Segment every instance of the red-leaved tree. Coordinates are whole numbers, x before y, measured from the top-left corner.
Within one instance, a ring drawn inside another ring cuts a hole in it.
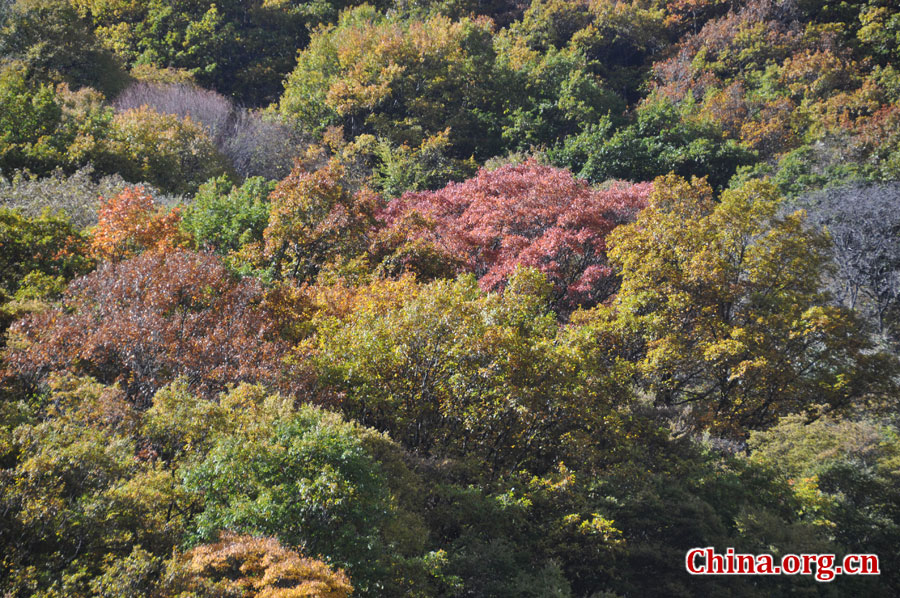
[[[482,169],[473,179],[460,183],[451,183],[439,191],[408,193],[392,202],[381,215],[387,226],[383,237],[395,237],[400,230],[407,243],[424,242],[437,248],[475,273],[484,289],[500,289],[517,266],[535,267],[544,272],[555,287],[558,306],[563,309],[599,303],[615,291],[615,281],[606,257],[606,235],[619,224],[629,221],[644,206],[651,187],[650,183],[634,184],[616,183],[603,190],[594,189],[565,170],[542,165],[530,160],[520,165],[508,165],[493,171]]]
[[[279,388],[283,379],[282,358],[289,346],[282,338],[277,314],[283,306],[273,305],[273,300],[255,279],[238,279],[229,274],[216,256],[185,251],[173,251],[165,253],[147,252],[131,260],[106,264],[92,274],[73,281],[67,290],[62,307],[29,316],[12,325],[10,348],[5,352],[5,373],[27,386],[39,383],[49,372],[66,370],[94,377],[105,384],[120,383],[127,396],[140,405],[146,405],[156,390],[178,377],[185,377],[194,391],[208,396],[224,389],[229,382],[263,382]]]

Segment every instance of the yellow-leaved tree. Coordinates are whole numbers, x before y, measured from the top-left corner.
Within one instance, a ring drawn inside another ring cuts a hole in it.
[[[198,546],[175,561],[171,567],[169,592],[163,592],[163,596],[180,596],[254,598],[346,598],[354,592],[349,579],[342,570],[334,570],[322,561],[305,557],[281,545],[277,540],[223,533],[218,543]]]
[[[839,407],[877,391],[885,377],[874,373],[890,366],[885,356],[874,351],[850,312],[833,304],[823,289],[822,277],[828,269],[829,239],[805,226],[805,212],[787,213],[773,184],[757,180],[723,193],[717,202],[709,185],[702,179],[687,180],[671,175],[656,179],[650,203],[633,224],[618,227],[608,238],[610,260],[622,273],[622,286],[614,307],[617,325],[640,340],[642,381],[658,406],[688,406],[693,426],[742,437],[749,428],[767,427],[782,414],[809,411],[815,406]]]

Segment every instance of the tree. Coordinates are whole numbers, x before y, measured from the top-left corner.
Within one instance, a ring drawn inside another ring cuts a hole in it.
[[[193,542],[214,540],[221,531],[278,537],[282,545],[297,548],[303,553],[320,555],[327,563],[346,569],[361,596],[400,596],[407,581],[398,575],[412,575],[424,545],[422,522],[415,514],[405,512],[400,489],[412,475],[397,455],[398,448],[385,437],[333,414],[308,405],[294,409],[292,400],[270,395],[258,388],[240,386],[223,399],[219,410],[230,416],[219,420],[218,430],[211,427],[209,437],[198,439],[209,447],[178,473],[183,487],[200,506],[189,536]],[[386,462],[391,479],[380,464]]]
[[[463,179],[473,174],[478,169],[473,159],[461,160],[450,157],[450,128],[438,134],[423,140],[420,146],[412,148],[406,145],[394,147],[384,139],[376,146],[375,151],[378,161],[372,178],[375,189],[390,197],[397,197],[408,191],[416,191],[438,189],[453,180]]]
[[[565,171],[529,161],[521,165],[508,165],[493,171],[482,169],[474,178],[462,183],[453,183],[436,192],[409,193],[390,203],[382,216],[391,232],[420,218],[428,225],[410,229],[407,240],[424,239],[460,261],[477,276],[483,289],[500,289],[517,266],[535,267],[545,273],[555,288],[555,302],[562,312],[580,305],[592,305],[609,297],[615,291],[616,281],[606,259],[605,237],[616,226],[629,220],[644,204],[650,186],[615,184],[604,190],[595,190]]]
[[[674,52],[653,66],[648,103],[671,102],[678,108],[683,127],[699,124],[720,130],[726,141],[749,154],[740,166],[758,161],[755,177],[767,173],[792,150],[797,152],[774,170],[783,181],[784,190],[801,193],[826,183],[848,179],[893,180],[896,172],[897,139],[894,135],[896,116],[891,114],[896,98],[893,68],[865,67],[878,59],[875,49],[859,43],[868,29],[859,25],[870,15],[891,22],[890,9],[869,11],[867,7],[879,2],[825,3],[802,0],[783,2],[755,0],[741,3],[723,16],[710,20],[694,33],[683,36]],[[714,9],[718,3],[674,2],[675,16],[685,8]],[[709,172],[713,186],[721,187],[717,174]],[[684,176],[705,174],[701,172],[675,172]]]
[[[407,278],[362,289],[344,314],[322,316],[310,354],[324,392],[320,400],[333,401],[347,416],[384,431],[420,455],[472,459],[493,475],[522,468],[541,472],[563,460],[576,460],[590,437],[602,443],[600,419],[609,414],[609,401],[618,391],[624,398],[628,393],[602,368],[582,377],[580,355],[567,343],[558,341],[556,319],[548,307],[550,287],[540,272],[523,269],[512,276],[504,295],[481,293],[471,275],[417,287]]]
[[[577,176],[596,183],[617,178],[639,181],[649,180],[672,172],[684,176],[706,176],[716,189],[724,188],[740,166],[752,163],[755,157],[753,152],[728,136],[713,120],[702,121],[691,115],[697,107],[688,105],[679,109],[664,99],[650,98],[640,105],[635,114],[635,122],[619,129],[607,118],[577,134],[564,139],[558,146],[548,150],[547,155],[552,163],[572,170]]]
[[[680,32],[692,32],[696,34],[705,23],[712,18],[721,16],[729,9],[731,4],[730,0],[669,0],[665,1],[666,26]]]
[[[815,523],[801,515],[802,504],[787,481],[776,473],[742,458],[739,447],[725,443],[701,442],[672,439],[649,419],[628,435],[628,457],[614,467],[583,482],[587,487],[584,491],[592,511],[601,513],[621,530],[622,549],[608,578],[585,577],[587,588],[601,588],[614,595],[670,596],[719,595],[757,596],[817,594],[823,585],[810,575],[790,576],[740,576],[734,577],[685,575],[684,556],[692,547],[719,546],[733,547],[736,553],[773,554],[777,559],[784,554],[835,553],[840,550]]]
[[[72,94],[64,84],[57,87],[28,79],[24,65],[13,62],[0,66],[0,170],[9,174],[16,169],[27,169],[36,174],[46,174],[59,167],[72,170],[101,155],[97,142],[108,134],[112,115],[110,110],[102,105],[102,96],[88,89]]]
[[[170,567],[168,587],[160,594],[161,598],[179,596],[186,592],[199,598],[214,598],[225,596],[239,598],[290,598],[300,596],[312,598],[347,598],[354,592],[349,580],[342,570],[335,571],[321,561],[304,557],[282,546],[277,540],[223,533],[218,542],[194,548],[183,555]]]
[[[900,437],[896,426],[870,416],[842,419],[824,417],[810,423],[798,416],[787,416],[770,430],[752,433],[749,442],[751,461],[772,469],[789,481],[802,507],[805,517],[823,530],[847,553],[890,554],[890,546],[896,545],[900,531],[900,495],[895,464],[900,456]],[[900,587],[900,579],[895,570],[883,567],[880,592]],[[862,583],[858,593],[879,593]]]
[[[450,127],[450,156],[459,159],[489,157],[498,152],[499,120],[491,115],[502,115],[502,71],[494,68],[495,56],[491,38],[492,26],[488,18],[454,20],[441,16],[431,16],[424,20],[382,16],[370,5],[342,12],[337,25],[320,29],[314,33],[309,46],[300,53],[296,68],[285,81],[285,92],[278,103],[281,113],[312,131],[321,131],[330,125],[342,124],[353,139],[364,132],[389,140],[395,146],[419,147],[428,139]]]
[[[229,172],[228,163],[216,148],[203,126],[186,117],[158,113],[149,108],[144,107],[115,114],[112,123],[112,128],[104,146],[108,158],[106,163],[100,163],[103,168],[118,172],[127,180],[134,183],[146,181],[164,191],[176,193],[192,193],[206,180]]]
[[[232,185],[225,176],[208,181],[201,185],[193,199],[185,208],[181,225],[183,230],[189,233],[197,247],[214,249],[217,253],[225,255],[251,243],[262,243],[264,231],[268,224],[270,207],[268,197],[276,187],[276,183],[259,177],[248,178],[241,186]]]
[[[520,22],[512,24],[508,30],[511,35],[520,39],[536,50],[547,51],[547,57],[554,56],[552,49],[565,50],[560,54],[583,55],[586,72],[596,77],[596,81],[629,102],[639,99],[639,90],[648,73],[652,58],[666,48],[669,41],[663,26],[665,13],[658,5],[641,2],[626,2],[570,0],[540,0],[531,3]],[[592,121],[584,120],[582,125]]]
[[[79,12],[93,27],[95,34],[104,46],[112,49],[127,66],[151,65],[160,68],[176,68],[188,71],[199,84],[257,106],[273,101],[280,91],[282,79],[291,69],[297,48],[303,47],[308,39],[307,25],[317,23],[285,2],[222,0],[214,3],[185,0],[166,1],[162,0],[110,2],[102,0],[71,0]],[[331,7],[331,3],[323,2],[315,5]],[[336,11],[332,7],[331,19]]]
[[[54,216],[47,213],[38,217],[26,217],[16,210],[0,206],[0,294],[0,349],[6,345],[6,331],[15,320],[27,313],[45,308],[45,300],[57,298],[71,279],[90,270],[95,265],[89,254],[87,239],[63,216]]]
[[[212,397],[228,384],[243,381],[263,381],[277,387],[283,382],[281,360],[288,347],[280,337],[281,325],[272,315],[277,299],[270,301],[257,281],[237,279],[229,274],[216,256],[182,251],[146,252],[130,260],[106,265],[69,285],[62,306],[24,318],[14,325],[10,333],[15,340],[5,355],[5,372],[30,389],[43,380],[48,372],[66,370],[88,374],[107,384],[119,382],[129,399],[145,407],[156,390],[180,376],[186,376],[195,391]]]
[[[160,114],[146,107],[114,114],[102,95],[88,87],[73,93],[64,83],[54,87],[29,80],[21,64],[11,63],[0,68],[0,168],[5,172],[26,169],[35,174],[45,175],[60,167],[69,173],[92,162],[100,174],[118,173],[132,183],[148,182],[167,192],[184,193],[194,191],[203,182],[228,171],[228,163],[215,147],[203,127],[187,118]]]
[[[156,208],[154,197],[142,187],[127,187],[118,194],[103,201],[99,211],[98,222],[91,232],[91,251],[94,257],[103,260],[118,261],[132,257],[145,250],[166,251],[185,244],[185,240],[179,229],[181,218],[178,208],[167,211],[163,208]]]
[[[191,83],[163,83],[140,82],[130,86],[115,98],[114,106],[118,112],[148,108],[160,114],[174,115],[180,118],[190,118],[193,123],[201,125],[219,153],[226,158],[236,173],[242,177],[264,176],[270,179],[282,178],[288,174],[302,147],[308,143],[305,134],[284,122],[276,113],[247,110],[221,94],[200,88]]]
[[[353,193],[342,183],[343,168],[337,160],[331,160],[327,165],[313,172],[306,172],[301,165],[296,166],[292,173],[278,184],[269,196],[270,210],[268,225],[263,233],[265,256],[270,260],[276,276],[302,281],[312,280],[326,263],[342,259],[351,259],[365,252],[368,246],[370,230],[375,226],[374,215],[379,202],[378,196],[366,189]]]
[[[86,239],[64,217],[47,215],[33,218],[25,217],[15,210],[0,207],[0,246],[2,250],[0,260],[0,289],[13,295],[30,273],[37,272],[54,277],[60,277],[67,281],[90,270],[93,264],[88,256]]]
[[[895,61],[900,55],[900,13],[891,3],[880,0],[871,0],[867,2],[860,2],[861,7],[858,16],[860,28],[857,32],[857,38],[871,49],[873,54],[883,61]]]
[[[881,354],[875,353],[850,312],[830,304],[821,279],[828,260],[828,239],[806,227],[803,212],[781,214],[782,202],[771,182],[755,181],[722,194],[720,203],[713,202],[711,188],[702,180],[687,181],[672,175],[656,179],[649,205],[633,224],[618,228],[610,237],[610,259],[622,273],[622,286],[614,307],[618,318],[644,341],[641,363],[646,384],[659,406],[691,405],[694,425],[741,436],[747,429],[771,425],[780,415],[811,410],[815,404],[839,408],[883,387],[891,363]]]
[[[832,256],[836,269],[829,278],[829,285],[837,300],[864,316],[884,338],[896,340],[900,325],[900,248],[897,241],[900,228],[896,207],[900,201],[900,188],[895,183],[881,185],[840,187],[810,194],[799,199],[796,204],[808,211],[810,222],[826,231],[832,243]]]
[[[509,150],[526,151],[556,143],[568,135],[579,133],[586,126],[610,114],[619,115],[625,111],[625,103],[621,98],[610,91],[603,80],[592,71],[593,62],[588,59],[582,49],[569,47],[559,50],[553,47],[541,52],[527,47],[525,39],[510,34],[498,36],[495,40],[499,64],[510,71],[508,86],[515,91],[507,96],[508,108],[493,117],[503,123],[502,135]]]
[[[8,403],[14,409],[4,409],[4,418],[0,428],[1,474],[5,481],[0,492],[0,539],[4,546],[4,558],[0,566],[4,579],[4,590],[15,596],[35,595],[96,596],[90,589],[91,581],[102,575],[112,556],[126,558],[138,544],[157,554],[170,555],[180,536],[181,517],[172,507],[177,494],[169,475],[137,455],[138,440],[133,436],[139,416],[121,391],[82,377],[55,376],[51,379],[48,397],[41,401],[20,396]]]
[[[94,35],[89,23],[84,23],[70,2],[63,0],[16,0],[11,6],[6,22],[0,22],[0,54],[6,58],[21,61],[27,68],[31,77],[46,83],[66,82],[75,89],[83,87],[92,87],[110,95],[117,93],[126,84],[127,76],[117,58],[107,49],[103,47]]]

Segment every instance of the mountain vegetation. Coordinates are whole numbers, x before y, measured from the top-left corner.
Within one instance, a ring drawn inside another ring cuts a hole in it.
[[[477,598],[585,598],[703,596],[898,596],[900,585],[900,8],[889,0],[309,0],[0,0],[0,593],[5,598]],[[882,574],[816,581],[813,576],[690,576],[683,567],[688,549],[708,546],[756,554],[879,554]]]

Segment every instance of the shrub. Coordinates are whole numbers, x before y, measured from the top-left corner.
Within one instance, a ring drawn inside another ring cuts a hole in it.
[[[120,193],[103,201],[99,211],[98,224],[91,230],[91,248],[93,256],[99,259],[117,261],[131,257],[144,250],[164,251],[187,243],[179,229],[181,218],[178,208],[167,211],[163,208],[157,208],[154,198],[143,187],[127,187]]]
[[[0,207],[0,288],[10,294],[14,294],[27,276],[31,273],[38,272],[50,276],[60,276],[68,280],[89,270],[92,264],[86,253],[86,239],[64,217],[46,215],[32,218],[24,216],[16,211]]]
[[[305,136],[295,128],[287,126],[277,115],[247,110],[237,105],[231,100],[213,91],[205,90],[190,84],[155,84],[143,82],[132,85],[116,98],[114,106],[120,113],[147,107],[161,114],[168,114],[190,119],[204,127],[210,139],[240,177],[262,176],[269,179],[280,179],[288,174],[295,160],[301,153],[302,147],[308,143]]]
[[[193,199],[185,208],[181,227],[191,235],[196,246],[202,248],[210,248],[223,255],[239,250],[242,246],[252,243],[261,243],[269,218],[269,195],[276,188],[276,183],[257,177],[247,179],[240,187],[232,185],[224,176],[203,184]]]
[[[227,161],[218,151],[204,128],[189,117],[182,118],[175,115],[162,114],[145,107],[119,113],[113,118],[111,135],[107,143],[107,151],[113,161],[110,167],[131,182],[146,181],[165,191],[177,193],[192,193],[205,181],[228,171]]]

